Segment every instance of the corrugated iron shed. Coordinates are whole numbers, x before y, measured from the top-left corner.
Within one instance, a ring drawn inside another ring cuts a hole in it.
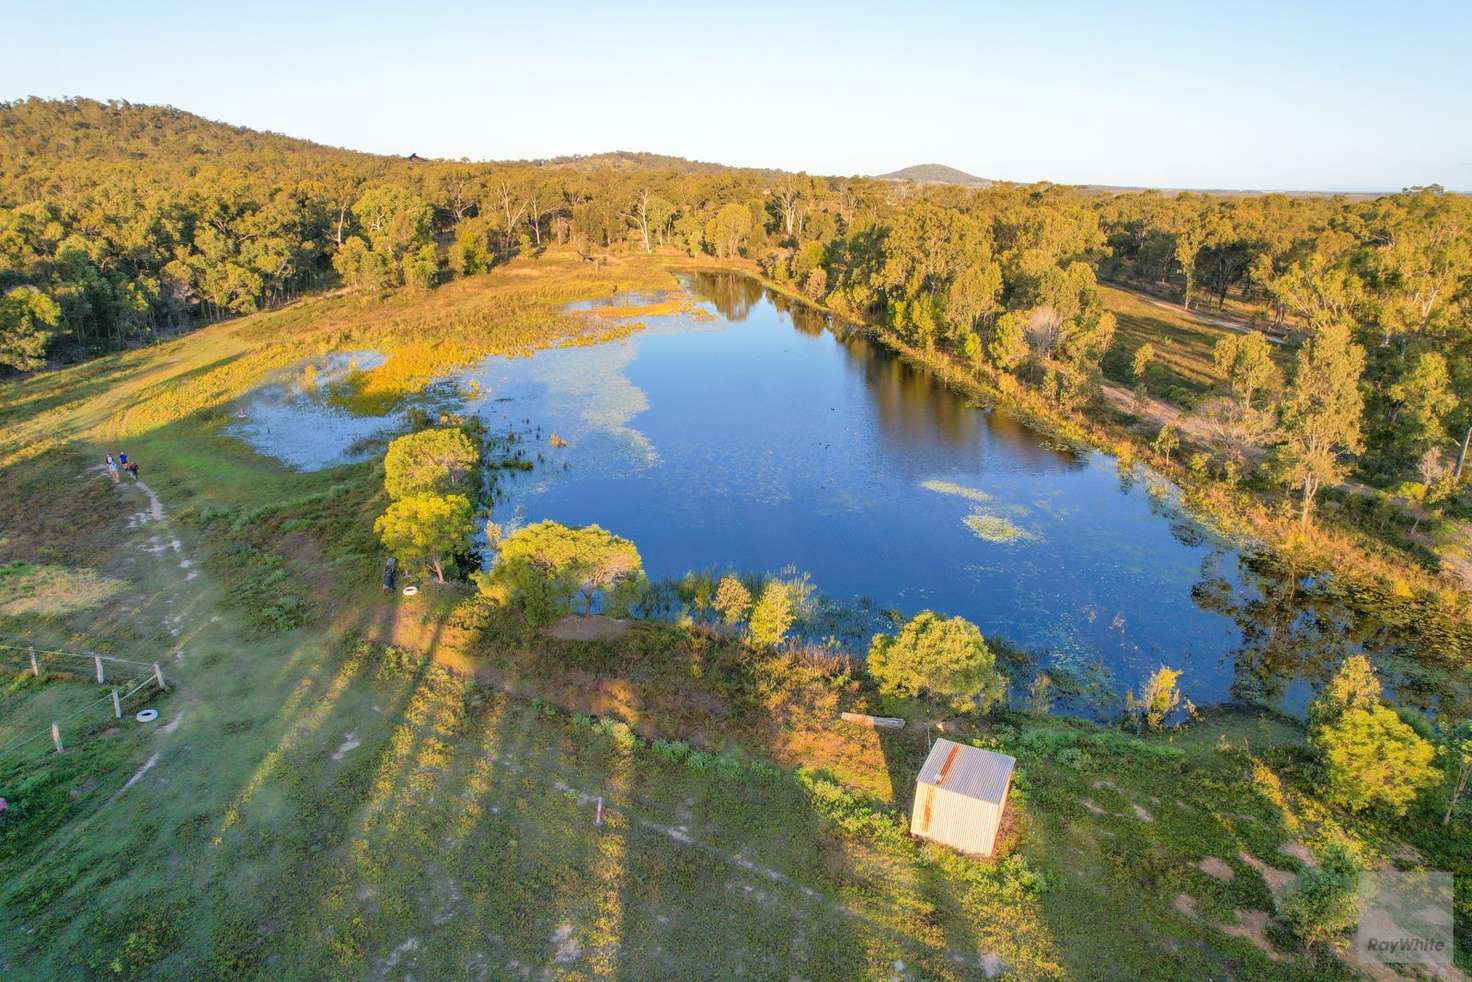
[[[912,820],[912,834],[934,840],[969,853],[990,856],[994,848],[1016,758],[940,738],[932,747],[918,778]]]

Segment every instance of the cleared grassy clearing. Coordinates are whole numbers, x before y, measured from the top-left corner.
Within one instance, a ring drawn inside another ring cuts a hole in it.
[[[1136,351],[1145,343],[1151,344],[1156,353],[1152,369],[1147,377],[1151,392],[1177,403],[1191,402],[1219,388],[1224,380],[1213,363],[1213,348],[1220,338],[1237,332],[1199,321],[1182,311],[1175,310],[1128,291],[1101,284],[1099,290],[1105,306],[1117,317],[1116,341],[1102,363],[1107,378],[1125,385],[1133,385],[1130,367]],[[1290,361],[1281,348],[1276,348],[1280,367],[1287,367]]]

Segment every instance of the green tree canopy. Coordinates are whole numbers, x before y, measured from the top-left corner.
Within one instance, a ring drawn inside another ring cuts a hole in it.
[[[1277,452],[1277,466],[1284,482],[1299,489],[1301,497],[1301,523],[1308,524],[1315,496],[1322,485],[1338,483],[1347,472],[1344,456],[1362,450],[1360,423],[1364,403],[1359,386],[1364,364],[1364,349],[1352,341],[1349,326],[1337,321],[1320,329],[1298,352],[1292,388],[1282,407],[1281,440]]]
[[[439,280],[439,258],[437,248],[433,242],[424,244],[404,258],[404,276],[406,284],[417,289],[424,290],[432,289]]]
[[[764,647],[772,647],[782,643],[795,620],[792,608],[791,593],[787,585],[777,580],[771,580],[764,587],[751,612],[749,623],[749,638],[754,644]]]
[[[474,487],[480,453],[466,434],[458,428],[433,428],[398,437],[390,443],[384,462],[385,473],[384,486],[391,498],[400,499],[422,493],[442,494],[467,493]]]
[[[1131,377],[1138,382],[1143,382],[1156,358],[1156,350],[1151,342],[1145,342],[1136,349],[1131,360]]]
[[[395,500],[375,522],[374,529],[387,549],[405,562],[422,562],[430,568],[439,582],[444,582],[446,568],[455,554],[467,548],[473,527],[472,510],[469,500],[462,494],[442,495],[420,492]]]
[[[1216,368],[1226,377],[1229,388],[1238,401],[1243,416],[1251,411],[1253,395],[1265,389],[1274,388],[1281,384],[1281,374],[1272,358],[1271,345],[1261,333],[1254,331],[1246,333],[1227,335],[1218,340],[1213,350],[1213,358]]]
[[[405,256],[430,241],[433,207],[408,188],[394,184],[380,184],[367,189],[353,204],[352,210],[373,251],[397,268]]]
[[[995,668],[995,658],[976,625],[960,617],[944,618],[928,609],[911,618],[896,635],[875,635],[869,651],[867,669],[883,693],[905,697],[928,693],[942,699],[960,712],[984,711],[1001,699],[1005,691],[1004,681]]]
[[[1436,749],[1380,700],[1380,682],[1364,656],[1348,657],[1336,675],[1310,707],[1310,743],[1323,760],[1328,779],[1327,797],[1354,813],[1372,806],[1383,806],[1395,814],[1403,814],[1421,791],[1441,779],[1433,763]]]
[[[0,300],[0,364],[27,371],[44,367],[46,349],[60,316],[60,308],[54,300],[32,286],[18,286],[9,290]]]
[[[1440,352],[1426,351],[1417,356],[1410,370],[1387,390],[1393,409],[1390,456],[1402,471],[1409,468],[1428,450],[1439,449],[1448,442],[1447,417],[1457,406],[1458,400],[1452,389],[1451,378],[1446,359]]]
[[[634,544],[595,525],[576,528],[548,520],[520,528],[502,540],[490,583],[506,585],[514,601],[520,603],[532,621],[544,623],[569,610],[574,597],[580,594],[584,601],[584,615],[591,614],[594,600],[620,584],[642,576],[642,561]]]

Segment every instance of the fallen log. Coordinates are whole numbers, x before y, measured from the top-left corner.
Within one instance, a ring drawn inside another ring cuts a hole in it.
[[[905,726],[904,718],[885,717],[849,712],[843,712],[840,717],[844,721],[874,728],[901,729]]]

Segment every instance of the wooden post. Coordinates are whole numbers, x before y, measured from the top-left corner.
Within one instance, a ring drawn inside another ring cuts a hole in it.
[[[39,678],[39,667],[34,646],[29,646],[29,653],[31,668],[34,676]]]
[[[112,699],[116,719],[122,719],[122,711],[121,702],[118,690],[115,687],[112,691]]]
[[[154,674],[158,685],[160,689],[165,689],[167,688],[161,668],[158,662],[154,662]]]
[[[56,751],[59,753],[63,751],[63,746],[60,734],[58,723],[54,721],[51,728],[51,732]]]
[[[94,659],[96,670],[96,679],[98,684],[104,684],[104,671],[102,661],[100,655],[94,655]]]

